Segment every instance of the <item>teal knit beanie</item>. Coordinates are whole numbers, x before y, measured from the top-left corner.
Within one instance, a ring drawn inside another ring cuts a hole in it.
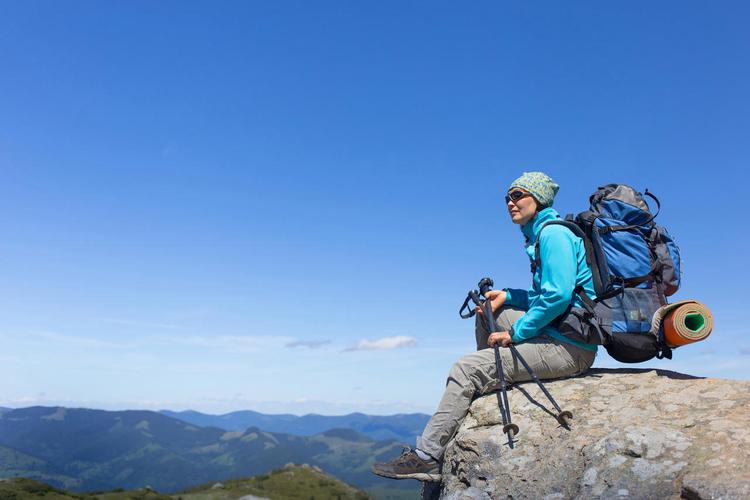
[[[523,175],[511,183],[509,191],[513,188],[522,188],[532,194],[534,198],[538,201],[542,208],[551,207],[555,196],[559,189],[559,185],[547,175],[541,172],[524,172]]]

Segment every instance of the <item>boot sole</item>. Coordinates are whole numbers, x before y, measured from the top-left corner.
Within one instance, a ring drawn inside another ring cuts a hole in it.
[[[413,479],[425,482],[441,482],[442,478],[441,473],[427,473],[423,472],[417,473],[400,474],[380,472],[372,471],[377,475],[388,478],[393,479],[401,480],[402,479]]]

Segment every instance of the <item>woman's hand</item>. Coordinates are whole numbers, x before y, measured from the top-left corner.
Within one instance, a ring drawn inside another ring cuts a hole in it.
[[[501,332],[496,332],[489,335],[488,340],[488,345],[493,348],[496,345],[500,345],[503,347],[508,347],[512,342],[512,338],[509,332],[505,331]]]
[[[491,305],[493,313],[497,311],[504,303],[508,294],[503,290],[492,290],[485,293],[485,297],[490,300]],[[481,307],[477,306],[475,310],[479,315],[484,315],[484,312]]]

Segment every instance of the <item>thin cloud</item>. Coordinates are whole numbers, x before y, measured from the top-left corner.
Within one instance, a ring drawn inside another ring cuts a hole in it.
[[[228,335],[206,336],[193,335],[182,337],[170,337],[169,340],[180,344],[204,348],[227,350],[258,351],[265,351],[285,344],[289,341],[288,337],[260,336],[238,336]]]
[[[295,348],[299,347],[311,349],[318,349],[332,342],[329,340],[315,340],[313,341],[293,341],[286,344],[285,347],[290,348]]]
[[[416,338],[408,336],[396,336],[392,337],[386,337],[374,340],[363,339],[355,346],[345,349],[344,352],[348,352],[368,350],[388,350],[415,346],[417,342]]]
[[[750,348],[742,348],[744,349],[740,349],[740,354],[743,355],[750,355]]]
[[[141,349],[156,346],[174,345],[192,348],[211,349],[233,351],[266,351],[283,346],[292,341],[290,337],[282,336],[258,335],[163,335],[134,338],[124,338],[114,341],[97,338],[65,334],[49,331],[32,331],[20,333],[9,333],[0,332],[0,338],[14,338],[23,337],[26,341],[43,342],[48,345],[57,344],[95,349],[126,350]]]
[[[122,349],[127,347],[127,343],[123,342],[115,342],[94,338],[63,334],[51,331],[31,331],[23,333],[23,337],[27,340],[43,342],[48,345],[58,343],[68,345],[72,345],[89,348]]]
[[[97,318],[101,321],[106,323],[133,327],[155,329],[177,329],[180,327],[178,325],[172,324],[149,322],[132,320],[127,319],[107,318]]]

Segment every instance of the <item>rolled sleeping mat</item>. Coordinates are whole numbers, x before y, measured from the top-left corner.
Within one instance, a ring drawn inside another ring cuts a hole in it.
[[[695,300],[687,300],[664,306],[657,310],[652,321],[652,330],[655,334],[661,329],[666,344],[670,347],[677,347],[703,340],[709,336],[713,328],[713,318],[709,309],[703,304]]]

